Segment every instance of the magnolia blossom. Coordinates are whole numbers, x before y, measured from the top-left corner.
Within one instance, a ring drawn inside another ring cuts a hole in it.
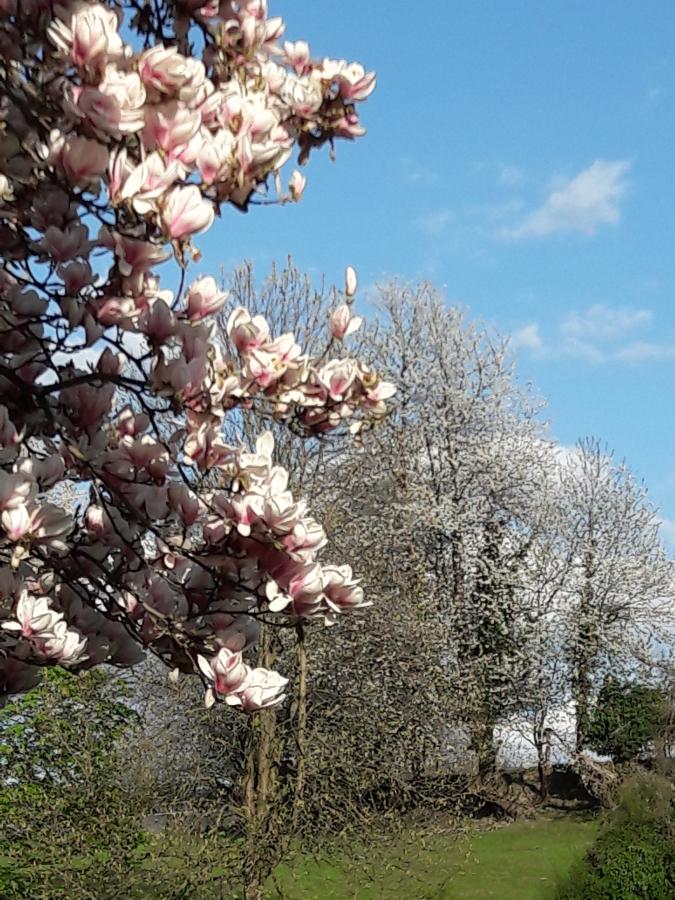
[[[20,632],[25,638],[31,638],[35,636],[44,638],[54,636],[54,628],[60,619],[59,614],[50,608],[48,597],[31,597],[25,589],[19,598],[16,607],[16,621],[10,620],[2,623],[0,627],[11,632]]]
[[[240,705],[245,711],[257,710],[273,706],[282,702],[285,697],[283,691],[289,680],[281,676],[278,673],[261,668],[256,668],[250,671],[246,686],[237,693],[232,696],[231,705]]]
[[[246,686],[250,671],[242,659],[241,654],[232,652],[224,646],[213,659],[209,661],[203,656],[198,656],[199,668],[207,679],[211,682],[215,693],[227,697],[242,689]]]
[[[76,631],[69,628],[64,620],[60,620],[54,626],[53,635],[48,638],[42,650],[46,656],[56,659],[62,665],[67,667],[82,663],[87,657],[85,651],[87,644],[87,639],[83,637]]]
[[[5,509],[0,517],[0,521],[9,541],[14,542],[21,540],[30,530],[31,520],[26,506],[19,506],[11,509]]]
[[[207,276],[199,279],[192,283],[187,293],[187,316],[195,322],[220,311],[227,300],[229,293],[219,290],[213,277]]]
[[[182,148],[186,147],[198,131],[201,123],[201,116],[197,110],[192,110],[186,105],[177,101],[172,101],[155,107],[149,107],[146,111],[146,121],[143,137],[146,146],[150,149],[159,148],[170,156],[177,156]]]
[[[291,333],[273,334],[265,317],[234,307],[221,334],[215,320],[229,299],[212,276],[193,277],[189,266],[200,259],[196,236],[210,227],[227,203],[246,211],[261,192],[282,204],[302,197],[307,182],[299,168],[284,176],[282,170],[296,150],[300,166],[320,147],[363,134],[357,106],[374,88],[374,76],[358,64],[329,58],[314,60],[305,41],[284,41],[284,21],[269,17],[266,0],[235,3],[200,0],[160,3],[155,11],[170,46],[158,41],[136,4],[62,0],[56,3],[4,3],[0,34],[7,61],[0,133],[0,352],[0,537],[5,563],[0,569],[0,694],[32,687],[47,664],[77,670],[103,664],[134,665],[148,647],[174,669],[202,674],[208,705],[220,701],[250,711],[280,702],[286,678],[248,666],[243,657],[258,636],[258,614],[295,621],[314,617],[328,622],[366,602],[350,569],[322,563],[326,534],[275,459],[273,435],[264,432],[251,447],[225,438],[259,412],[309,437],[329,433],[355,434],[383,416],[394,388],[356,359],[331,359],[332,342],[314,358]],[[347,302],[331,315],[332,337],[343,338],[359,326]],[[348,268],[345,296],[350,302],[356,290],[356,275]],[[172,266],[171,291],[161,282],[161,271]]]
[[[89,238],[88,228],[84,225],[72,224],[63,229],[52,225],[46,228],[43,238],[38,246],[56,262],[63,262],[88,255],[93,246],[93,242]]]
[[[349,335],[357,331],[362,322],[362,318],[357,316],[352,315],[351,307],[345,303],[336,308],[331,314],[331,332],[334,338],[340,340]]]
[[[57,149],[57,158],[67,177],[76,185],[83,187],[96,187],[108,164],[108,150],[97,141],[81,137],[70,137],[55,145]]]
[[[230,339],[240,353],[245,353],[260,347],[269,339],[269,329],[265,320],[261,315],[251,317],[247,310],[238,307],[230,315],[227,325],[227,332]]]
[[[144,105],[146,94],[138,75],[134,73],[124,73],[109,65],[106,70],[106,78],[96,87],[87,86],[76,94],[78,110],[97,132],[118,136],[122,134],[138,132],[144,125]]]
[[[166,47],[162,44],[158,44],[141,54],[138,64],[138,70],[141,78],[146,88],[154,90],[159,94],[178,95],[185,99],[194,94],[205,81],[205,69],[202,62],[192,58],[186,57],[179,53],[176,47]]]
[[[99,3],[92,4],[76,4],[73,12],[69,14],[68,7],[57,7],[59,18],[54,19],[48,29],[48,34],[54,45],[70,59],[78,67],[101,67],[111,60],[119,58],[123,52],[123,45],[118,31],[119,23],[114,11]]]
[[[203,198],[196,185],[183,188],[174,188],[167,196],[164,202],[161,213],[161,221],[165,232],[172,240],[179,240],[187,238],[210,227],[214,218],[213,203]]]

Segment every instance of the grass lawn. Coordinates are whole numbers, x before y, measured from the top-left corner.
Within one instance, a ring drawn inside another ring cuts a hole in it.
[[[412,832],[407,836],[365,847],[353,845],[339,849],[330,859],[301,856],[291,864],[278,867],[268,895],[271,900],[395,900],[478,900],[483,897],[498,900],[544,900],[553,896],[558,879],[593,842],[597,822],[569,817],[518,822],[467,837]]]

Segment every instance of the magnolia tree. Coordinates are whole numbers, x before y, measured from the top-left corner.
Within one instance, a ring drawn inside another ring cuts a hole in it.
[[[319,563],[325,532],[288,489],[288,472],[275,464],[272,434],[261,433],[253,448],[225,441],[227,419],[261,411],[309,438],[358,430],[380,418],[394,389],[366,365],[350,357],[331,358],[331,346],[355,328],[350,309],[357,279],[348,268],[344,302],[335,311],[320,355],[305,354],[291,334],[272,335],[265,319],[235,307],[227,320],[227,342],[215,334],[215,316],[228,299],[212,277],[191,278],[188,264],[200,260],[193,239],[212,225],[227,203],[246,210],[267,187],[279,203],[300,199],[306,179],[294,170],[284,191],[280,173],[297,146],[302,165],[315,147],[363,135],[356,107],[374,89],[375,75],[343,60],[313,59],[306,42],[282,42],[283,20],[268,17],[266,0],[191,0],[101,3],[0,0],[0,182],[2,267],[0,271],[0,693],[19,692],[33,685],[46,664],[78,670],[104,663],[131,665],[149,649],[177,672],[199,672],[209,705],[218,700],[249,710],[278,702],[286,679],[246,663],[241,655],[256,640],[259,620],[291,624],[308,617],[328,619],[363,604],[363,594],[350,569]],[[55,502],[65,481],[75,486],[79,501],[68,511]],[[164,270],[173,290],[159,283]]]

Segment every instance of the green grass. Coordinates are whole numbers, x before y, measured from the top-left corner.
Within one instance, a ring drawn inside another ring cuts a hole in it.
[[[558,880],[593,842],[597,826],[595,821],[569,818],[520,822],[466,837],[418,832],[368,845],[340,846],[330,857],[314,858],[303,856],[277,869],[268,894],[270,900],[418,900],[481,900],[486,897],[501,900],[542,900],[553,897]]]

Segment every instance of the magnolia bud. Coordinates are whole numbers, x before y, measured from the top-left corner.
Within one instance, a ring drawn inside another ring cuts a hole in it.
[[[357,275],[355,270],[352,266],[348,266],[345,271],[345,294],[347,298],[351,298],[355,295],[357,288]]]

